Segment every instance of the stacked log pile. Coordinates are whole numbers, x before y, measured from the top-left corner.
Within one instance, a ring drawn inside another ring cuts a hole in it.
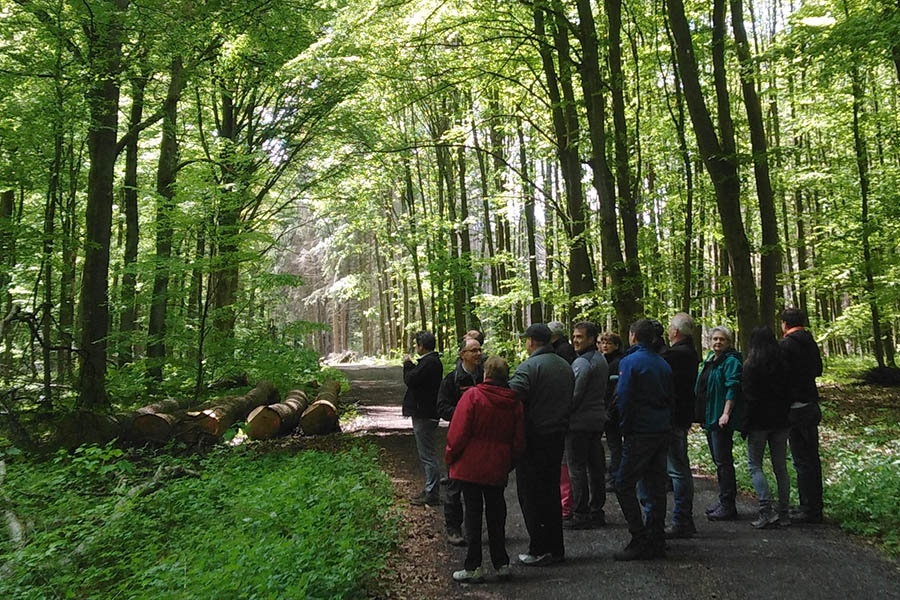
[[[215,405],[204,410],[188,413],[187,417],[199,431],[213,437],[221,437],[233,423],[245,420],[255,408],[278,401],[278,391],[271,382],[263,380],[245,396],[225,398],[217,401]]]
[[[248,418],[249,429],[248,434],[251,439],[262,440],[286,434],[294,430],[300,422],[300,417],[310,404],[307,395],[303,390],[293,390],[287,393],[283,402],[255,408],[250,414]]]

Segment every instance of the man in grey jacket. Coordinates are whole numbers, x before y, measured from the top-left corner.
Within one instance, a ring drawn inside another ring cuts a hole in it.
[[[561,503],[559,482],[561,461],[564,448],[575,381],[573,372],[567,361],[555,354],[550,343],[551,333],[546,324],[532,324],[522,335],[529,358],[518,366],[514,375],[509,381],[509,387],[518,392],[524,408],[526,444],[525,452],[517,465],[516,474],[518,497],[530,539],[528,552],[519,556],[520,563],[529,566],[540,566],[563,561],[565,557],[562,527]]]
[[[601,439],[606,419],[605,396],[608,378],[608,365],[604,355],[597,350],[598,329],[594,323],[585,321],[576,324],[573,329],[573,346],[578,355],[572,365],[575,381],[572,407],[565,447],[572,490],[573,514],[571,519],[564,519],[563,526],[569,529],[584,529],[605,526],[604,506],[606,497],[605,480],[605,454]]]

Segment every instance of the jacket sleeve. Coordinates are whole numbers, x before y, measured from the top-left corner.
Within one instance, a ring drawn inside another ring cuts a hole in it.
[[[590,378],[590,370],[591,366],[588,360],[582,356],[577,358],[572,364],[572,368],[574,375],[574,385],[573,398],[571,408],[571,413],[575,413],[580,406],[587,392],[588,383]]]
[[[723,363],[722,368],[725,391],[725,401],[731,400],[735,402],[739,402],[742,396],[741,392],[742,364],[739,358],[732,355]]]
[[[442,380],[438,393],[437,400],[437,411],[440,418],[450,422],[454,414],[455,409],[458,402],[457,391],[455,384],[455,371],[453,371]]]
[[[631,405],[633,401],[632,397],[634,392],[632,379],[631,375],[630,360],[621,360],[619,363],[619,377],[616,392],[622,432],[626,432],[630,431],[630,420]]]
[[[456,461],[462,454],[470,439],[472,431],[471,427],[471,423],[473,416],[473,396],[476,392],[473,390],[464,394],[457,406],[447,434],[447,441],[445,453],[445,463],[449,465]]]
[[[515,372],[508,382],[509,387],[517,392],[524,405],[530,390],[529,368],[525,361],[520,363]]]

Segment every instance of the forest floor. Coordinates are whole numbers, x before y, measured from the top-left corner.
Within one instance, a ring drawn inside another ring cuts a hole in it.
[[[507,549],[512,560],[513,579],[502,584],[489,577],[485,585],[458,585],[451,580],[452,571],[461,568],[466,549],[451,546],[445,540],[442,507],[419,507],[403,502],[421,490],[423,473],[417,458],[410,420],[401,417],[400,407],[404,389],[400,367],[340,365],[352,383],[346,401],[358,403],[359,417],[343,430],[372,440],[380,449],[381,459],[394,485],[406,526],[399,551],[391,559],[377,595],[387,600],[479,598],[484,599],[527,599],[618,597],[669,598],[830,598],[900,598],[900,566],[831,524],[756,531],[749,524],[757,509],[753,497],[739,498],[740,521],[709,523],[701,511],[716,500],[715,481],[695,475],[696,492],[694,510],[698,533],[693,539],[669,541],[666,560],[625,563],[613,562],[612,555],[627,543],[629,536],[614,494],[608,495],[606,507],[608,526],[597,530],[565,531],[566,562],[549,567],[529,568],[517,563],[516,554],[526,551],[528,539],[512,480],[507,488]],[[439,429],[438,447],[442,449],[447,427]]]

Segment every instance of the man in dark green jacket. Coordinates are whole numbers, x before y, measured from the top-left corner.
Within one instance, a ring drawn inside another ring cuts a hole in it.
[[[550,344],[551,333],[546,324],[538,323],[530,326],[522,335],[529,358],[518,366],[514,375],[509,381],[509,387],[518,392],[524,406],[526,449],[516,468],[517,492],[530,539],[528,553],[518,555],[522,565],[534,566],[545,565],[564,560],[565,556],[563,538],[560,487],[560,470],[574,389],[574,374],[568,362],[556,354]]]

